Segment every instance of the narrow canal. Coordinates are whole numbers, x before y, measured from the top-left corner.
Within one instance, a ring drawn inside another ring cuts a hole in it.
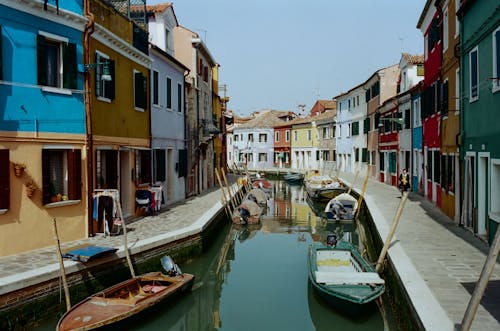
[[[309,244],[314,241],[324,241],[328,233],[336,233],[360,247],[362,251],[369,252],[369,247],[362,247],[367,235],[364,229],[357,229],[354,223],[336,223],[328,222],[320,216],[325,205],[308,201],[307,194],[302,186],[291,186],[282,181],[273,181],[274,187],[267,211],[260,224],[246,227],[227,224],[216,238],[210,248],[201,256],[181,266],[182,270],[196,276],[195,284],[191,293],[138,316],[125,325],[126,330],[181,330],[194,331],[217,330],[372,330],[397,330],[392,317],[387,315],[388,309],[379,309],[358,318],[349,318],[338,313],[327,305],[316,293],[308,282],[307,254]],[[57,315],[44,322],[37,330],[54,330],[57,320]]]

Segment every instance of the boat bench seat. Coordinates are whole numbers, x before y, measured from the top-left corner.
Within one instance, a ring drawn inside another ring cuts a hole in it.
[[[383,284],[386,282],[375,272],[335,272],[319,271],[315,271],[316,283],[333,284]]]

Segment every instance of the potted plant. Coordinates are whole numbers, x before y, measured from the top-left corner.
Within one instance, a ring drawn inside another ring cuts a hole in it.
[[[14,168],[14,172],[17,177],[23,176],[22,175],[26,166],[24,163],[15,163],[13,164]]]
[[[26,193],[28,197],[32,197],[37,189],[38,189],[38,187],[36,183],[32,181],[26,183]]]

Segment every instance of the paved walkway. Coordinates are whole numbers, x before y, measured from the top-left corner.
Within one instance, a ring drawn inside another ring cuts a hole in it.
[[[222,208],[220,188],[204,194],[184,201],[172,206],[154,216],[147,216],[127,225],[127,235],[130,254],[157,246],[199,233],[203,230],[213,216],[217,214]],[[59,265],[55,246],[49,247],[7,257],[0,258],[0,295],[46,280],[59,277]],[[105,237],[100,234],[95,237],[61,244],[62,250],[83,245],[94,245],[118,248],[117,254],[120,258],[125,256],[123,248],[123,235]],[[67,273],[78,270],[81,263],[65,260],[65,268]]]
[[[469,231],[459,227],[449,218],[430,202],[420,195],[411,193],[407,201],[399,224],[388,253],[413,303],[427,330],[436,330],[440,331],[453,330],[455,324],[461,323],[475,284],[478,280],[489,250],[488,246]],[[369,179],[365,199],[382,239],[387,238],[397,208],[400,202],[400,194],[397,188]],[[500,331],[500,302],[498,287],[500,276],[500,264],[497,263],[491,277],[488,289],[478,310],[471,329],[480,331],[491,330]],[[352,183],[355,175],[343,173],[339,176],[347,183]],[[360,192],[365,176],[359,176],[355,184],[356,191]],[[497,293],[493,294],[495,284]],[[491,309],[486,310],[483,304]]]

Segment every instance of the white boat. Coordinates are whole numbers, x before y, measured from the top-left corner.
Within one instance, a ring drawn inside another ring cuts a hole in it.
[[[352,220],[358,206],[358,202],[356,198],[347,193],[341,193],[329,201],[325,207],[326,218],[330,220]]]

